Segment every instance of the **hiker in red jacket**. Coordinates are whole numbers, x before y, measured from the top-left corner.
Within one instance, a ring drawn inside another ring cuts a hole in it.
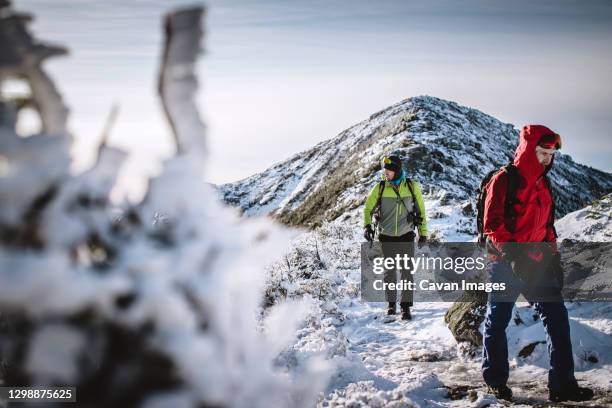
[[[491,279],[495,280],[502,276],[511,276],[528,279],[546,267],[539,265],[543,257],[542,253],[527,251],[525,246],[515,243],[531,243],[550,242],[547,267],[552,272],[544,277],[562,282],[562,272],[559,255],[556,251],[556,233],[554,229],[554,204],[551,190],[546,175],[553,165],[555,151],[561,147],[561,137],[546,127],[539,125],[523,126],[514,159],[512,172],[500,171],[493,176],[488,184],[484,209],[484,232],[487,237],[487,245],[492,254]],[[556,286],[557,300],[545,301],[538,299],[532,303],[541,317],[546,333],[551,366],[548,377],[549,399],[556,402],[568,400],[579,401],[590,400],[593,396],[591,389],[579,387],[574,376],[574,367],[568,315],[560,293],[560,286]],[[498,398],[511,400],[512,392],[507,383],[509,372],[507,340],[505,330],[511,318],[515,300],[521,292],[529,300],[530,287],[525,286],[506,294],[503,300],[494,295],[489,298],[485,323],[482,371],[484,379],[492,393]],[[513,197],[507,197],[509,182],[513,182]]]

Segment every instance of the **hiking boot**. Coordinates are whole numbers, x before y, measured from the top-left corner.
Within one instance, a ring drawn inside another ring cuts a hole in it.
[[[396,307],[395,303],[389,303],[387,314],[388,315],[395,315],[396,313]]]
[[[594,393],[591,389],[575,385],[575,386],[566,388],[558,391],[549,390],[549,400],[553,402],[572,401],[587,401],[593,399]]]
[[[412,318],[410,310],[407,306],[406,308],[402,308],[401,319],[404,320],[412,320]]]
[[[512,399],[512,390],[508,387],[505,385],[501,386],[489,386],[488,388],[488,392],[492,394],[498,399],[502,399],[507,401],[511,401]]]

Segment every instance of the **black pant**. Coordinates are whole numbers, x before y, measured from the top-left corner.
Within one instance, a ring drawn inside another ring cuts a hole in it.
[[[482,370],[485,381],[488,385],[495,386],[505,385],[509,377],[508,349],[507,344],[506,329],[512,317],[514,302],[522,291],[527,300],[531,301],[533,296],[541,296],[529,287],[525,294],[517,285],[511,285],[501,297],[492,292],[489,299],[484,329]],[[560,294],[557,301],[538,301],[542,298],[535,297],[534,308],[540,316],[546,333],[551,367],[548,374],[548,386],[550,390],[559,391],[577,386],[574,374],[574,366],[568,314]],[[497,261],[490,265],[491,282],[513,282],[513,272],[510,264],[503,261]],[[546,295],[551,291],[547,290]]]
[[[409,257],[414,257],[414,244],[415,232],[411,232],[397,237],[380,234],[378,239],[381,243],[382,251],[385,258],[390,257],[395,258],[398,254],[403,257],[405,253]],[[403,289],[401,297],[400,304],[402,308],[413,306],[413,291]],[[385,271],[384,280],[385,284],[397,282],[397,269]],[[395,305],[397,298],[397,291],[386,289],[386,297],[390,307]],[[400,275],[402,281],[406,281],[413,282],[413,276],[410,269],[401,268]],[[387,243],[393,243],[393,245],[384,245]]]

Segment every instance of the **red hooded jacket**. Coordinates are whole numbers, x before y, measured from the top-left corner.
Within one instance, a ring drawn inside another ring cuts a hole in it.
[[[550,223],[553,205],[552,196],[543,177],[551,167],[554,160],[547,166],[541,165],[537,159],[535,149],[541,137],[546,134],[554,133],[549,128],[539,125],[524,126],[520,133],[519,144],[515,152],[514,163],[522,179],[516,192],[518,203],[513,206],[516,214],[514,231],[510,231],[507,222],[507,217],[504,216],[505,210],[508,176],[506,172],[499,172],[493,176],[487,188],[484,210],[484,232],[500,252],[505,242],[556,242],[556,235]]]

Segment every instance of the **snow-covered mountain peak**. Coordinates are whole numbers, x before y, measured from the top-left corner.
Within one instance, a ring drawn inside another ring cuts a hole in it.
[[[518,130],[511,124],[504,123],[480,111],[430,96],[420,96],[406,99],[374,114],[336,136],[246,179],[220,186],[219,190],[225,202],[240,207],[246,215],[272,214],[280,220],[291,225],[315,226],[338,218],[355,221],[368,193],[380,178],[380,158],[386,154],[399,153],[406,158],[409,176],[422,184],[429,215],[441,238],[463,240],[474,235],[473,214],[475,190],[483,176],[490,170],[512,160],[518,140]],[[579,209],[612,190],[612,175],[574,162],[569,155],[560,154],[550,175],[555,189],[558,217]]]

